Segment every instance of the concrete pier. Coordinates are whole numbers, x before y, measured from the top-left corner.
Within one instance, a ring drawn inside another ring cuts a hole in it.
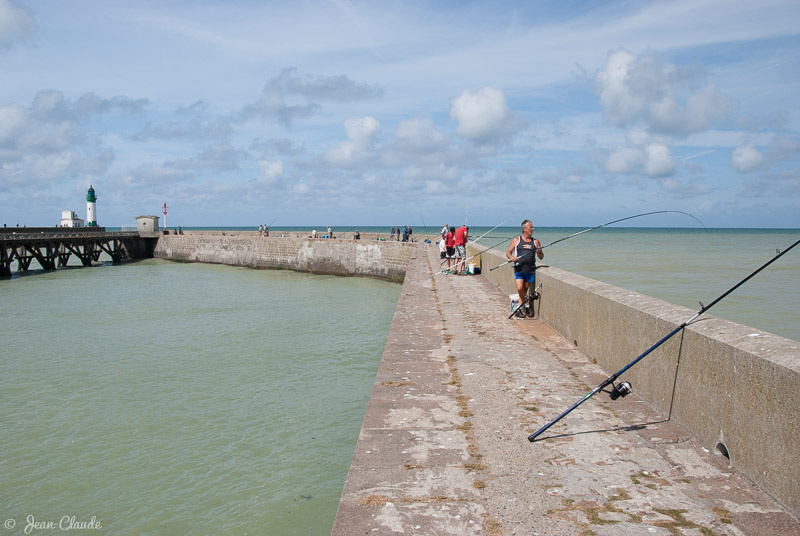
[[[227,234],[188,231],[184,235],[168,234],[160,237],[154,252],[155,257],[175,261],[212,263],[263,269],[270,268],[288,269],[310,273],[349,276],[366,276],[402,282],[412,251],[417,244],[392,241],[308,238],[300,236],[262,237],[256,232],[236,232]]]
[[[423,246],[414,250],[341,499],[332,534],[541,535],[800,534],[800,525],[787,506],[792,496],[779,497],[783,505],[732,468],[730,460],[702,443],[662,410],[634,394],[613,402],[601,392],[530,444],[526,436],[562,412],[617,369],[605,370],[584,352],[581,332],[569,341],[537,319],[509,319],[509,295],[483,276],[431,275],[440,270],[437,248]],[[783,462],[785,488],[791,492],[798,459],[790,452],[796,438],[778,437],[790,454]],[[789,415],[788,429],[796,427],[796,412]]]

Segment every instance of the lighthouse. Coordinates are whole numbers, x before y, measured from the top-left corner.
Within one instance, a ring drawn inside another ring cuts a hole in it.
[[[91,185],[89,189],[88,189],[86,198],[87,202],[87,210],[86,227],[97,227],[96,210],[96,198],[95,191]]]

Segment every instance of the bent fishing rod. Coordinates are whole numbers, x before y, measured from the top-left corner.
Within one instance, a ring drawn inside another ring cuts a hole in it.
[[[703,228],[706,229],[705,225],[696,217],[686,212],[673,210],[664,210],[662,211],[656,211],[639,214],[611,221],[594,227],[588,228],[570,235],[556,240],[536,250],[526,253],[519,257],[514,261],[510,260],[500,264],[490,269],[492,271],[512,262],[516,262],[520,259],[536,251],[541,250],[563,241],[603,227],[624,221],[640,217],[657,214],[672,213],[684,214],[698,221]]]
[[[574,410],[598,392],[603,391],[609,393],[611,400],[627,396],[632,390],[630,383],[624,382],[614,385],[618,377],[628,370],[661,345],[694,321],[700,316],[775,261],[800,243],[800,238],[783,251],[777,250],[777,254],[764,264],[714,300],[708,305],[704,305],[700,301],[701,309],[689,319],[677,327],[621,369],[610,376],[594,389],[554,419],[529,436],[528,440],[533,443],[537,437]],[[612,386],[611,391],[604,391],[608,385]]]

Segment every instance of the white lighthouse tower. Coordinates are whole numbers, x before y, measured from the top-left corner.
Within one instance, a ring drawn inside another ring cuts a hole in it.
[[[97,227],[96,208],[96,198],[95,191],[91,185],[87,192],[87,210],[86,227]]]

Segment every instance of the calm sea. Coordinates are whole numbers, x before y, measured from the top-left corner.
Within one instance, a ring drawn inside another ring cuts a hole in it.
[[[371,279],[316,276],[291,272],[151,260],[125,264],[34,273],[0,282],[0,295],[4,308],[0,419],[0,502],[3,518],[17,522],[10,534],[23,534],[29,515],[37,523],[59,522],[74,516],[76,523],[100,522],[103,534],[260,534],[329,534],[401,286]],[[36,535],[54,530],[33,530]]]

